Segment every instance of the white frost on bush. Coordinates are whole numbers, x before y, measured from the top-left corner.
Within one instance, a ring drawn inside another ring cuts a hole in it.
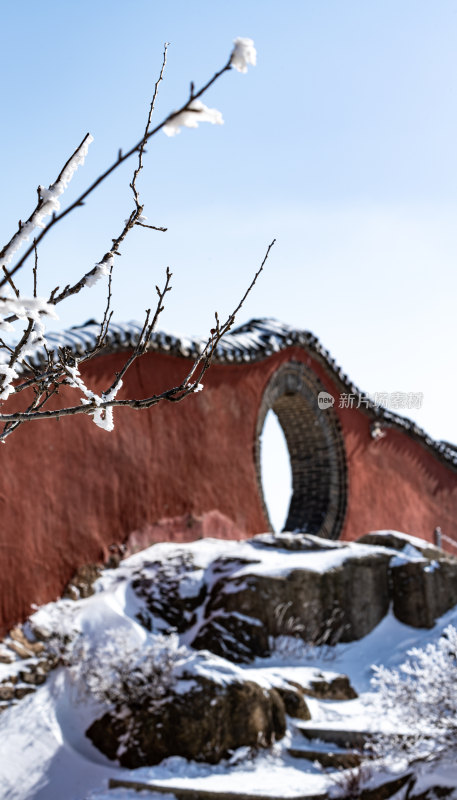
[[[199,122],[208,122],[220,125],[224,122],[221,112],[216,109],[209,108],[199,100],[193,100],[188,106],[186,110],[171,117],[163,127],[164,133],[169,137],[174,136],[179,133],[181,127],[196,128],[198,127]]]
[[[89,641],[81,641],[79,649],[75,648],[73,656],[74,661],[71,671],[72,676],[82,691],[91,695],[98,701],[118,711],[127,710],[138,705],[147,709],[161,703],[170,693],[176,682],[176,668],[185,661],[188,655],[188,648],[179,644],[179,637],[175,634],[166,636],[160,635],[150,638],[144,645],[139,645],[138,640],[126,626],[106,631],[103,641],[97,646],[91,649]]]
[[[64,169],[58,180],[47,189],[41,186],[38,188],[43,201],[32,215],[29,221],[22,225],[20,229],[13,238],[0,260],[0,268],[9,264],[17,251],[30,237],[36,227],[44,228],[44,221],[46,217],[60,209],[60,202],[58,198],[63,194],[78,167],[83,165],[87,154],[89,145],[93,141],[93,137],[89,134],[79,149],[77,150]]]
[[[255,66],[257,55],[253,40],[249,38],[239,37],[233,41],[235,46],[231,58],[231,66],[241,73],[246,73],[249,65]]]
[[[375,744],[379,756],[396,761],[406,757],[409,761],[455,750],[457,745],[457,629],[449,625],[437,643],[430,643],[424,649],[416,648],[407,651],[408,659],[396,669],[390,669],[384,666],[374,666],[373,686],[378,690],[376,700],[380,715],[390,717],[396,722],[397,730],[405,732],[408,736],[383,737]]]

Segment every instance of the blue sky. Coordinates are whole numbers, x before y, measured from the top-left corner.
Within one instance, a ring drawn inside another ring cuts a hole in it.
[[[314,332],[358,385],[368,392],[424,392],[423,409],[408,413],[437,438],[457,441],[455,360],[454,356],[457,243],[457,49],[457,3],[444,0],[305,0],[216,2],[85,0],[61,2],[25,0],[20,4],[3,3],[1,65],[3,120],[0,165],[2,180],[0,241],[6,240],[34,206],[36,185],[50,183],[87,130],[95,136],[84,168],[77,173],[65,198],[70,200],[115,157],[118,148],[131,146],[142,132],[152,87],[160,67],[163,41],[170,41],[168,64],[156,111],[157,121],[186,99],[190,80],[199,85],[226,61],[236,36],[254,38],[259,63],[244,76],[232,70],[211,89],[204,102],[222,111],[226,124],[183,131],[172,140],[161,134],[150,143],[140,186],[150,224],[168,226],[166,235],[140,229],[126,242],[113,284],[116,320],[139,319],[168,265],[174,273],[173,290],[160,325],[184,333],[205,334],[216,309],[226,315],[238,301],[273,236],[278,239],[265,273],[243,310],[240,323],[254,316],[272,316]],[[131,208],[128,165],[43,242],[40,258],[40,289],[43,294],[78,277],[102,257]],[[63,327],[101,315],[104,293],[98,286],[59,309]],[[22,277],[24,292],[30,286],[30,269]]]

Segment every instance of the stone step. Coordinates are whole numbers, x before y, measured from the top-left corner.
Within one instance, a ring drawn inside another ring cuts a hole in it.
[[[110,779],[108,783],[108,789],[123,788],[130,789],[137,792],[142,791],[146,791],[173,795],[179,800],[284,800],[284,795],[276,797],[273,795],[249,794],[238,792],[227,792],[215,791],[167,786],[161,784],[145,783],[138,781],[133,781],[118,779]],[[302,794],[291,797],[290,800],[327,800],[327,794]]]
[[[362,758],[361,754],[355,751],[345,750],[324,750],[305,748],[298,748],[292,747],[288,749],[289,755],[295,758],[303,759],[320,763],[324,768],[347,769],[358,767],[362,763]]]
[[[348,748],[363,749],[364,745],[369,741],[370,736],[369,732],[349,730],[318,727],[313,727],[303,724],[296,724],[297,729],[306,739],[313,740],[317,739],[324,742],[333,744],[341,748]]]

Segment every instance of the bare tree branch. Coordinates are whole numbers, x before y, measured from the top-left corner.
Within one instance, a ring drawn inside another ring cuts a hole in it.
[[[153,96],[150,105],[149,112],[142,141],[138,151],[138,165],[134,171],[132,180],[129,186],[132,190],[137,211],[141,214],[142,213],[142,209],[136,184],[137,179],[139,174],[143,168],[143,156],[146,143],[150,129],[154,110],[160,83],[162,82],[167,59],[167,52],[169,44],[165,43],[164,48],[162,65],[159,77],[155,84]]]
[[[179,402],[198,389],[198,385],[211,364],[217,345],[222,338],[232,327],[236,314],[242,307],[263,269],[276,240],[273,240],[268,247],[265,256],[250,285],[234,311],[228,316],[226,321],[221,325],[216,313],[216,328],[214,328],[201,353],[194,362],[190,371],[184,380],[177,386],[168,389],[161,393],[142,399],[102,399],[100,403],[93,401],[83,405],[73,406],[55,410],[18,412],[10,414],[0,414],[0,422],[8,423],[30,421],[44,419],[54,419],[81,414],[92,414],[99,409],[105,409],[117,407],[129,407],[137,410],[149,408],[163,401],[174,402]],[[154,323],[154,319],[149,326],[144,325],[138,342],[148,344],[145,335]],[[133,352],[123,368],[123,376],[140,353]],[[119,384],[121,378],[117,376],[108,393]],[[168,288],[166,283],[160,296],[164,296]],[[167,269],[167,282],[172,276]],[[145,348],[142,343],[140,349],[144,352]],[[0,442],[4,436],[0,434]]]
[[[36,298],[37,296],[37,284],[38,262],[38,252],[37,247],[36,240],[35,237],[33,241],[34,245],[35,259],[33,271],[33,297]]]
[[[16,245],[21,237],[24,227],[29,224],[32,224],[38,212],[43,208],[45,201],[40,193],[40,186],[37,190],[38,198],[37,204],[25,224],[19,219],[18,229],[11,238],[0,251],[0,261],[4,258],[7,251]],[[54,185],[58,183],[70,163],[77,153],[84,145],[88,140],[91,134],[87,133],[76,149],[67,161],[54,182]],[[5,273],[5,278],[0,284],[2,287],[8,281],[10,273],[3,266],[3,270]],[[27,258],[35,247],[35,242],[27,251]]]
[[[168,45],[164,46],[161,69],[155,85],[142,138],[124,155],[120,149],[116,161],[107,169],[65,210],[60,211],[60,197],[79,165],[83,163],[92,137],[88,133],[49,188],[37,187],[38,203],[26,222],[19,221],[18,230],[0,252],[0,262],[3,272],[0,288],[8,284],[9,288],[0,299],[0,329],[9,330],[13,321],[23,320],[26,325],[18,342],[12,346],[0,338],[0,402],[7,399],[10,407],[14,395],[25,390],[34,394],[26,409],[0,415],[3,430],[0,434],[0,442],[4,442],[20,425],[33,420],[54,419],[81,414],[91,415],[95,423],[106,430],[113,429],[113,408],[125,406],[137,409],[149,408],[163,401],[178,402],[201,388],[200,382],[210,366],[221,338],[228,332],[264,267],[274,242],[269,245],[261,265],[239,303],[222,325],[216,312],[215,326],[183,381],[179,384],[151,397],[116,399],[125,377],[132,364],[149,349],[152,335],[171,287],[172,274],[168,266],[163,287],[156,286],[157,300],[154,311],[148,308],[138,340],[108,388],[98,395],[85,384],[79,367],[105,349],[112,315],[112,281],[115,258],[123,241],[136,226],[164,232],[166,228],[146,224],[137,183],[143,164],[146,142],[167,125],[170,136],[182,125],[194,126],[193,114],[202,113],[202,121],[219,122],[220,112],[196,102],[225,72],[231,69],[232,57],[234,66],[240,68],[240,53],[235,61],[234,55],[241,40],[236,40],[235,48],[225,66],[197,91],[191,82],[189,99],[179,110],[171,113],[158,126],[152,127],[152,119],[156,101],[166,66]],[[133,195],[134,207],[116,238],[112,238],[110,248],[93,268],[72,285],[56,286],[47,299],[38,296],[38,246],[46,234],[72,211],[83,204],[88,196],[121,164],[135,153],[139,156],[129,185]],[[44,317],[55,316],[54,306],[92,285],[102,276],[108,276],[105,309],[94,344],[76,355],[68,346],[50,350],[44,337]],[[23,297],[13,278],[33,251],[35,256],[33,271],[33,296]],[[81,403],[57,409],[45,409],[46,405],[62,386],[74,388],[80,393]],[[18,248],[32,233],[35,227],[41,227],[41,231],[12,269],[6,268]],[[36,350],[40,351],[40,364],[36,366],[34,361]],[[43,219],[51,214],[51,220],[45,225]],[[242,71],[246,71],[241,57]]]
[[[118,157],[75,201],[59,214],[55,214],[36,239],[38,245],[52,228],[76,208],[82,206],[89,195],[110,175],[125,161],[141,149],[151,137],[155,135],[168,123],[173,119],[184,112],[189,110],[189,105],[195,100],[201,97],[223,74],[231,69],[231,55],[224,66],[218,71],[213,76],[208,82],[195,93],[192,89],[188,100],[180,109],[168,115],[164,120],[151,130],[123,155],[120,150]],[[14,267],[8,271],[9,277],[13,276],[23,265],[35,247],[31,245]],[[6,277],[0,280],[0,289],[8,281]],[[82,142],[87,139],[88,133]]]

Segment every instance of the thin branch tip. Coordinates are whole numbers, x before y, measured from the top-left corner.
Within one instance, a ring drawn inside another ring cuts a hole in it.
[[[115,256],[121,256],[120,247],[135,225],[166,233],[167,227],[146,224],[137,180],[142,169],[148,141],[166,126],[168,121],[185,112],[195,111],[189,104],[201,97],[231,66],[231,58],[197,91],[194,82],[190,82],[190,97],[181,107],[153,127],[152,120],[159,88],[164,76],[169,42],[165,42],[159,75],[155,83],[143,133],[139,141],[128,150],[118,149],[117,159],[103,172],[69,205],[61,211],[59,197],[78,166],[82,164],[93,136],[88,132],[61,170],[56,180],[48,189],[41,186],[37,187],[37,205],[27,221],[19,220],[17,231],[1,252],[0,289],[8,283],[18,303],[10,307],[17,311],[2,321],[9,322],[24,319],[25,328],[17,345],[9,346],[0,339],[0,347],[7,355],[0,377],[0,395],[4,400],[13,393],[29,390],[31,399],[26,410],[0,415],[0,421],[4,426],[0,436],[1,443],[24,422],[65,417],[80,414],[92,416],[94,422],[107,430],[112,430],[113,407],[127,406],[137,410],[151,407],[163,401],[180,402],[191,393],[200,390],[201,379],[211,364],[219,341],[229,330],[262,269],[275,240],[270,245],[262,263],[237,307],[222,325],[216,310],[215,325],[184,380],[179,385],[147,398],[118,398],[117,394],[131,365],[151,347],[151,339],[159,318],[165,307],[165,299],[171,290],[172,269],[166,266],[163,286],[155,285],[157,295],[155,306],[146,310],[142,330],[120,370],[115,372],[112,385],[98,396],[86,386],[80,371],[81,366],[106,348],[112,317],[112,281]],[[61,291],[59,284],[52,290],[47,301],[38,296],[38,247],[49,231],[75,209],[84,206],[89,195],[125,161],[136,156],[129,186],[133,196],[133,206],[118,235],[111,239],[111,248],[73,284],[67,283]],[[41,319],[43,315],[53,315],[52,307],[96,282],[102,276],[108,276],[105,309],[95,343],[82,352],[74,353],[66,346],[50,351],[43,337],[44,329]],[[33,252],[33,302],[22,297],[13,277]],[[58,393],[63,384],[79,391],[82,396],[82,403],[58,409],[44,408],[49,399]],[[6,268],[18,246],[26,240],[37,226],[40,230],[12,268]],[[41,352],[40,366],[35,366],[34,356],[37,345]],[[7,292],[8,302],[14,303],[15,299]],[[46,224],[40,224],[45,216],[50,218]],[[19,367],[21,376],[15,371]]]

